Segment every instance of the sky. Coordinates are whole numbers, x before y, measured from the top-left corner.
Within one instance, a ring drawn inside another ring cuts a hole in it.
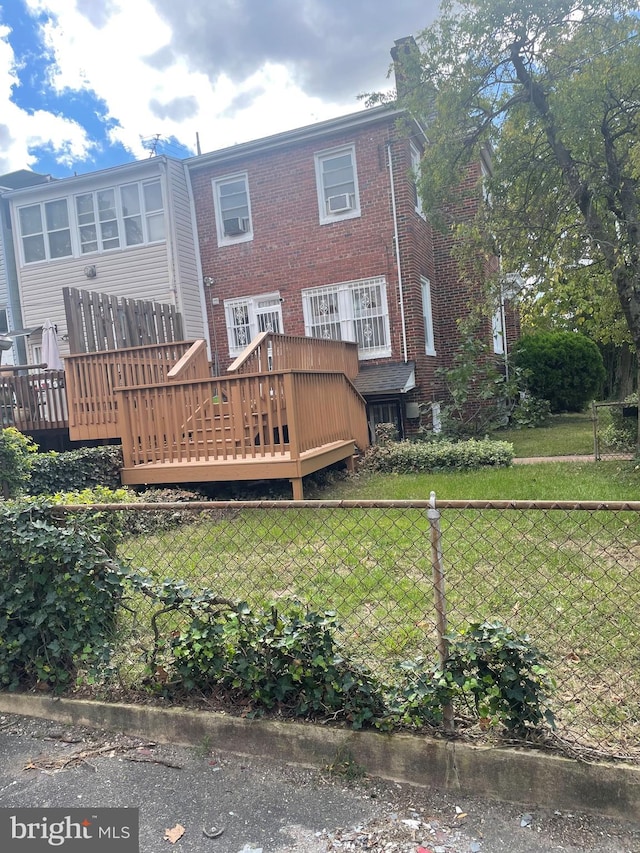
[[[437,15],[437,0],[209,0],[0,0],[0,174],[26,168],[59,178],[89,172],[160,154],[182,158],[196,153],[197,138],[203,153],[364,109],[361,93],[391,89],[394,79],[388,77],[393,40],[421,32]]]

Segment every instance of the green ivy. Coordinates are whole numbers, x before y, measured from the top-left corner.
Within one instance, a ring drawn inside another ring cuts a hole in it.
[[[444,675],[452,684],[457,686],[462,696],[471,698],[477,718],[492,724],[500,724],[516,734],[524,735],[528,730],[539,728],[543,721],[554,727],[554,716],[546,704],[555,686],[546,668],[547,657],[533,644],[528,636],[518,634],[512,629],[498,622],[471,623],[463,632],[449,636],[450,650]]]
[[[29,475],[36,456],[37,446],[32,440],[13,427],[8,427],[0,431],[0,497],[8,498],[17,496],[29,481]]]
[[[0,684],[11,690],[33,687],[62,691],[80,677],[91,679],[108,665],[115,627],[116,612],[121,596],[123,574],[102,545],[100,523],[94,528],[87,517],[55,515],[50,500],[12,500],[0,505],[0,547],[3,557],[0,571]]]
[[[40,453],[35,456],[31,470],[27,490],[31,495],[52,494],[63,492],[73,492],[97,486],[116,489],[121,485],[120,470],[122,466],[122,454],[120,446],[108,445],[107,446],[87,447],[63,453],[54,452]]]

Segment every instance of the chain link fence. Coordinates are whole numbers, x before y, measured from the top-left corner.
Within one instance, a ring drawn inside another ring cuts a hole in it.
[[[638,445],[638,403],[618,402],[592,402],[592,416],[594,435],[594,453],[595,461],[615,459],[630,459],[636,453]]]
[[[550,702],[558,726],[550,739],[568,754],[640,761],[640,503],[592,503],[497,501],[435,501],[280,501],[110,505],[98,510],[121,531],[111,544],[117,560],[157,582],[182,582],[196,592],[207,588],[222,600],[245,601],[252,609],[271,605],[284,609],[295,602],[311,612],[335,611],[342,629],[338,638],[348,657],[383,679],[392,679],[398,663],[420,656],[436,662],[446,654],[446,635],[477,621],[499,621],[528,636],[549,658],[549,670],[557,685]],[[128,593],[121,605],[113,660],[119,685],[131,690],[144,688],[145,668],[155,642],[176,635],[182,626],[175,611],[137,592]],[[87,507],[56,508],[57,513],[87,512]]]

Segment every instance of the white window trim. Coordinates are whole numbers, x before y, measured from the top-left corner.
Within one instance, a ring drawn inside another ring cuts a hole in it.
[[[422,310],[425,334],[425,353],[430,356],[436,356],[433,322],[432,302],[431,293],[431,282],[425,277],[421,275]]]
[[[418,147],[411,141],[410,144],[410,152],[412,173],[412,177],[416,199],[415,208],[416,213],[418,213],[420,217],[426,220],[421,197],[418,188],[418,182],[420,175],[421,153]]]
[[[64,196],[16,206],[16,219],[21,265],[23,266],[48,263],[53,262],[64,261],[75,256],[75,235],[74,231],[75,223],[73,212],[70,208],[70,198]],[[47,226],[46,213],[46,205],[62,201],[66,202],[68,224],[67,228],[49,230]],[[70,235],[71,254],[58,257],[52,257],[50,251],[49,234],[57,233],[69,229]],[[19,211],[37,206],[40,210],[41,226],[41,231],[23,235]],[[45,258],[27,262],[24,249],[24,239],[29,237],[42,235]]]
[[[226,246],[251,241],[254,235],[249,187],[248,172],[241,172],[213,179],[212,184],[218,246]],[[220,200],[220,187],[227,183],[244,179],[247,201],[248,215],[247,232],[237,235],[228,235],[224,233],[223,221],[223,217]]]
[[[230,357],[237,357],[259,333],[258,326],[258,316],[263,313],[260,306],[267,302],[276,302],[269,306],[269,311],[277,313],[279,318],[281,333],[284,329],[282,311],[282,301],[279,291],[271,293],[226,300],[224,301],[225,319]],[[235,346],[233,332],[234,326],[232,313],[235,308],[242,306],[247,308],[249,321],[249,339],[244,346]]]
[[[311,316],[310,299],[323,293],[338,295],[339,316],[335,322],[339,323],[341,331],[341,340],[357,342],[356,327],[356,319],[353,315],[353,305],[351,297],[351,291],[369,285],[379,285],[384,310],[378,315],[383,319],[385,342],[382,346],[366,349],[359,347],[358,352],[359,361],[387,357],[391,356],[391,344],[388,301],[385,276],[379,276],[366,279],[357,280],[314,288],[304,289],[301,294],[303,303],[303,311],[305,326],[305,335],[312,338],[313,317]]]
[[[320,225],[361,217],[361,213],[355,145],[351,144],[318,152],[314,154],[316,178],[316,184]],[[323,171],[323,165],[324,161],[350,152],[353,175],[354,191],[353,209],[338,213],[331,214],[327,212],[324,192]]]

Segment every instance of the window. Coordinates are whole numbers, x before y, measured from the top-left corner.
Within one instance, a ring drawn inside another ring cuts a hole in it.
[[[165,237],[164,226],[164,215],[160,180],[141,183],[135,183],[122,186],[118,190],[111,188],[76,196],[76,212],[78,227],[80,251],[83,254],[162,241]]]
[[[8,312],[7,308],[0,308],[0,334],[7,334],[9,331],[9,321]]]
[[[430,282],[427,278],[421,276],[422,305],[424,325],[425,343],[425,352],[429,355],[436,355],[433,328],[432,305],[431,297]]]
[[[281,334],[283,330],[281,300],[278,293],[233,300],[226,300],[224,304],[230,356],[239,355],[255,336],[262,332],[272,331]]]
[[[410,142],[410,148],[411,166],[413,182],[413,189],[415,196],[415,211],[423,218],[425,218],[422,201],[419,191],[418,184],[421,171],[421,152],[413,142]]]
[[[248,177],[245,173],[213,181],[214,201],[218,241],[218,245],[228,245],[253,239],[253,235],[248,183]]]
[[[317,187],[320,218],[320,224],[326,224],[333,221],[360,216],[360,207],[355,158],[355,149],[352,145],[348,147],[317,154],[315,158]]]
[[[165,240],[164,212],[160,179],[125,185],[119,188],[109,188],[78,194],[71,201],[71,217],[67,199],[25,206],[18,210],[24,261],[30,263],[71,256],[78,256]]]
[[[72,255],[71,236],[67,199],[62,199],[40,204],[36,204],[18,208],[23,253],[25,263],[29,263],[66,257]]]
[[[306,334],[311,337],[358,342],[360,359],[390,356],[391,352],[385,277],[378,277],[306,290],[302,292]]]

